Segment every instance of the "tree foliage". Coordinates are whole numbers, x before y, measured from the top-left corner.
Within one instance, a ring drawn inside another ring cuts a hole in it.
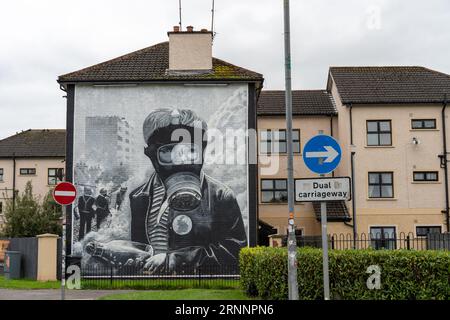
[[[13,200],[9,199],[6,203],[5,214],[5,226],[3,232],[3,236],[10,237],[33,237],[41,234],[50,233],[60,235],[62,231],[61,220],[61,206],[54,202],[51,190],[45,197],[41,203],[40,198],[34,195],[31,181],[28,181],[23,192],[16,195],[15,200],[15,204],[13,207]]]

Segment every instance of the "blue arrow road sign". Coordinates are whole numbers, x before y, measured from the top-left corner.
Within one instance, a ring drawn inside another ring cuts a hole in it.
[[[326,135],[317,135],[310,139],[305,145],[303,151],[303,159],[306,166],[313,172],[319,174],[326,174],[331,172],[335,170],[339,164],[341,160],[341,156],[342,152],[339,144],[333,137]]]

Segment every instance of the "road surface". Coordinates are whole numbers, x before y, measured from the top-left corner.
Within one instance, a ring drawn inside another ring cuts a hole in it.
[[[61,289],[37,289],[29,290],[7,289],[0,289],[0,300],[61,300]],[[66,290],[66,300],[93,300],[106,295],[133,292],[129,290]]]

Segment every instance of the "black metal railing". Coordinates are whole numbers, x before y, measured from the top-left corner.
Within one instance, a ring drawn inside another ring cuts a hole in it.
[[[81,284],[83,289],[172,289],[195,288],[212,288],[216,289],[235,288],[239,287],[239,271],[236,265],[230,265],[193,267],[181,266],[175,270],[166,271],[164,270],[159,270],[151,272],[145,269],[128,266],[118,268],[112,265],[88,265],[81,267]]]
[[[362,233],[357,235],[356,237],[352,234],[328,234],[328,245],[330,249],[342,250],[351,249],[384,249],[393,250],[397,249],[416,250],[450,250],[450,234],[429,234],[425,236],[418,237],[411,233],[384,233],[368,234]],[[297,247],[309,247],[322,248],[322,243],[321,236],[297,236]],[[283,247],[287,245],[287,236],[284,236],[282,240]]]

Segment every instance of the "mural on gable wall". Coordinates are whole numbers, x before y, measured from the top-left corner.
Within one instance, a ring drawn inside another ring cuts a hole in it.
[[[82,256],[82,265],[90,270],[111,269],[119,271],[125,268],[134,268],[152,273],[214,268],[224,266],[237,266],[238,251],[248,243],[248,167],[245,161],[247,144],[220,140],[231,132],[247,129],[248,109],[248,90],[246,85],[212,86],[146,85],[131,87],[107,87],[77,86],[75,94],[74,135],[74,182],[80,195],[73,207],[72,240],[72,254]]]

